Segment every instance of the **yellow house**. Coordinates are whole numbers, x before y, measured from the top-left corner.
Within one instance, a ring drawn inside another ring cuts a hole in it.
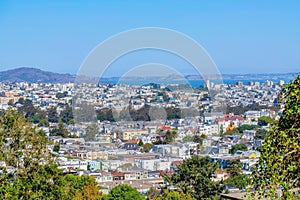
[[[130,129],[132,130],[124,130],[121,134],[121,138],[119,139],[126,140],[132,140],[133,136],[137,136],[137,135],[139,136],[143,134],[147,134],[148,132],[148,130],[134,129]]]

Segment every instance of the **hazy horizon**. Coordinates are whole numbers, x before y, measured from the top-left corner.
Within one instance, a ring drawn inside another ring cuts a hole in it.
[[[75,74],[79,71],[81,65],[93,48],[108,38],[123,31],[141,27],[160,27],[175,30],[187,35],[201,44],[214,61],[222,74],[279,73],[296,73],[300,71],[300,58],[298,54],[300,50],[300,22],[299,1],[228,1],[224,2],[200,1],[181,2],[167,1],[153,1],[149,2],[131,1],[130,3],[121,1],[109,2],[92,1],[88,3],[84,1],[69,2],[53,1],[49,2],[25,1],[0,1],[0,29],[1,33],[0,42],[0,71],[21,67],[35,67],[46,71]],[[151,62],[156,62],[173,67],[178,71],[183,71],[187,74],[196,74],[189,63],[169,53],[152,50],[131,53],[114,62],[107,72],[107,76],[122,76],[136,66]]]

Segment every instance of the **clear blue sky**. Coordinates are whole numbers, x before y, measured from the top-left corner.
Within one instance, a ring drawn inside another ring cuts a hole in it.
[[[210,54],[222,73],[254,73],[277,72],[300,72],[300,1],[281,1],[241,0],[213,1],[209,0],[181,1],[170,0],[132,1],[59,1],[21,1],[0,0],[0,70],[4,70],[24,66],[32,66],[51,71],[76,74],[83,60],[96,45],[110,36],[129,29],[149,26],[169,28],[185,33],[200,43]],[[119,65],[130,65],[143,56],[138,55],[133,58],[120,60]],[[185,64],[175,59],[170,63],[180,66]],[[148,58],[147,62],[152,62],[150,53],[146,53]],[[171,59],[167,55],[165,60]]]

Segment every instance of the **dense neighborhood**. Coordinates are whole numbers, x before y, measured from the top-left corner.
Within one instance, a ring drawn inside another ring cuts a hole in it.
[[[153,188],[157,190],[170,184],[164,176],[176,173],[180,164],[194,155],[208,156],[211,162],[218,163],[218,170],[214,171],[213,181],[217,182],[224,181],[230,177],[229,169],[232,161],[237,160],[241,163],[243,175],[247,176],[252,173],[252,168],[260,156],[259,150],[271,123],[282,114],[283,107],[279,102],[279,97],[284,81],[276,83],[268,80],[264,82],[250,82],[246,85],[239,81],[234,85],[217,84],[207,81],[205,87],[193,88],[176,84],[168,85],[151,84],[142,86],[115,84],[87,84],[75,85],[74,83],[62,84],[28,83],[26,82],[0,83],[0,107],[2,111],[10,109],[17,110],[35,126],[44,131],[49,139],[48,149],[55,155],[56,161],[65,174],[88,175],[94,177],[104,193],[108,193],[115,185],[126,184],[132,186],[142,194],[148,194]],[[225,184],[225,190],[232,193],[245,191],[245,186],[234,184]]]

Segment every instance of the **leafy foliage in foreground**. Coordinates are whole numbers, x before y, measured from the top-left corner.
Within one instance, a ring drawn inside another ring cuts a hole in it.
[[[98,199],[102,196],[97,187],[94,177],[84,176],[77,177],[72,175],[63,176],[61,170],[59,170],[47,148],[47,143],[48,141],[43,131],[37,129],[29,124],[20,114],[13,110],[7,110],[0,119],[0,143],[1,147],[0,156],[0,199],[86,199]]]
[[[258,191],[258,195],[262,197],[265,196],[271,199],[279,198],[277,194],[277,189],[282,191],[282,199],[295,199],[297,198],[293,192],[293,189],[300,187],[300,169],[299,165],[300,159],[300,85],[300,75],[294,81],[285,86],[282,92],[282,98],[281,100],[285,102],[285,109],[282,116],[279,120],[273,123],[273,125],[267,135],[261,149],[261,156],[255,167],[252,178],[252,186]]]
[[[164,190],[162,194],[154,197],[153,200],[196,200],[188,194],[186,194],[182,192],[174,191]]]

